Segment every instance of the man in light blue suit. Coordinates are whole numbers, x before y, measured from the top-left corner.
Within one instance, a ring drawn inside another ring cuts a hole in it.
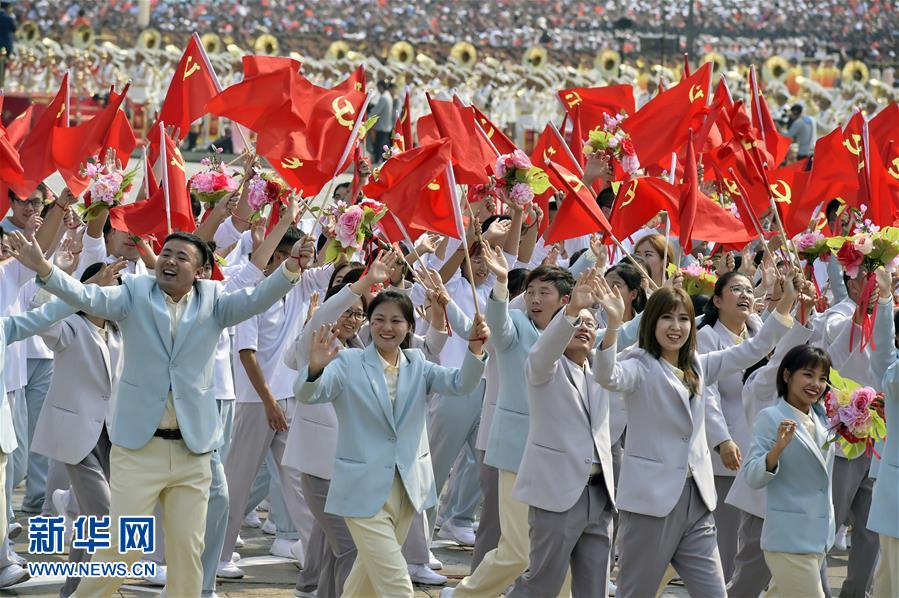
[[[75,309],[59,300],[44,304],[41,308],[21,314],[0,318],[0,489],[5,487],[6,462],[8,456],[17,448],[17,444],[10,406],[7,399],[3,369],[6,346],[34,335],[55,322],[75,313]],[[26,581],[29,577],[28,571],[17,564],[9,562],[5,555],[0,560],[0,589]],[[0,491],[0,539],[7,537],[6,498],[5,492]]]
[[[874,487],[867,528],[879,534],[880,540],[881,555],[879,567],[875,574],[873,593],[874,598],[895,596],[899,595],[899,360],[889,367],[883,381],[885,396],[885,417],[887,425],[887,435],[885,444],[882,449],[879,471]]]
[[[161,502],[167,539],[165,553],[169,566],[167,591],[170,596],[200,596],[206,508],[211,476],[210,453],[223,443],[212,378],[215,346],[223,329],[262,312],[286,294],[301,276],[301,262],[311,258],[311,244],[298,242],[280,271],[252,290],[225,293],[217,282],[200,279],[213,262],[211,252],[204,241],[189,233],[174,233],[167,237],[156,263],[155,276],[127,276],[120,287],[85,287],[49,263],[35,242],[16,232],[10,242],[22,264],[38,273],[38,284],[73,306],[118,323],[124,338],[124,367],[116,394],[116,408],[111,431],[111,548],[97,551],[94,561],[136,561],[141,551],[118,554],[118,521],[121,516],[150,516],[157,501]],[[75,594],[81,596],[108,596],[122,584],[122,578],[86,578]]]

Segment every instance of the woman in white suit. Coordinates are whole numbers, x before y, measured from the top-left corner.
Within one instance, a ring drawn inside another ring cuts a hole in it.
[[[116,323],[79,311],[38,334],[54,354],[54,371],[45,403],[37,422],[31,450],[64,464],[81,515],[101,517],[109,514],[110,499],[109,478],[111,445],[107,427],[112,418],[112,397],[122,369],[122,336]],[[85,269],[80,278],[86,284],[96,283],[100,286],[119,285],[118,271],[124,268],[125,262],[121,261],[113,265],[92,264]],[[70,596],[76,589],[81,578],[69,577],[60,590],[60,596]],[[69,550],[69,562],[89,561],[91,555],[80,549]]]
[[[374,298],[367,308],[372,344],[365,349],[342,349],[334,346],[338,335],[327,324],[314,333],[307,366],[301,369],[295,385],[296,398],[305,403],[333,402],[339,424],[336,455],[325,512],[344,517],[359,553],[344,587],[345,596],[412,596],[412,585],[401,549],[414,514],[437,503],[426,428],[428,394],[435,392],[458,397],[472,391],[483,374],[485,356],[482,349],[490,333],[482,318],[478,318],[470,336],[469,352],[460,369],[443,368],[426,360],[420,350],[407,349],[415,324],[414,306],[406,295],[387,290]]]
[[[755,422],[751,447],[745,466],[745,480],[751,488],[766,488],[766,509],[761,538],[761,547],[775,584],[769,595],[786,597],[798,596],[823,598],[824,592],[819,572],[835,535],[834,513],[831,492],[834,452],[832,443],[825,448],[828,420],[820,400],[827,389],[831,363],[830,356],[821,348],[802,345],[789,350],[779,365],[776,382],[778,394],[782,399],[779,403],[762,411]]]
[[[712,515],[716,502],[712,467],[705,427],[704,385],[750,366],[768,353],[792,325],[790,311],[796,297],[792,279],[787,282],[785,293],[775,312],[753,339],[727,350],[698,355],[696,351],[696,329],[692,300],[684,290],[665,287],[652,293],[641,319],[639,347],[617,358],[617,340],[624,310],[623,298],[601,278],[601,302],[608,316],[608,327],[595,357],[594,373],[598,382],[610,390],[622,392],[627,410],[628,434],[616,501],[620,512],[618,597],[655,595],[668,563],[672,564],[693,596],[724,597],[726,593]],[[650,544],[655,548],[648,554],[645,548]]]

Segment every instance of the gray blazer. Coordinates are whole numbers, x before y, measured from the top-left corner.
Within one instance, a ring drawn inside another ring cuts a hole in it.
[[[54,353],[53,375],[45,401],[37,422],[31,448],[34,452],[64,463],[77,464],[95,447],[104,425],[112,421],[112,397],[122,369],[122,343],[120,331],[113,325],[107,325],[108,342],[104,342],[95,326],[83,316],[76,313],[39,334]]]
[[[702,387],[720,378],[747,368],[769,353],[789,328],[775,316],[766,321],[759,334],[742,344],[729,349],[695,356],[694,367],[699,374],[700,388],[693,398],[672,369],[642,349],[634,349],[617,358],[617,348],[613,346],[595,353],[594,372],[598,382],[609,390],[623,392],[628,414],[628,432],[618,485],[618,509],[658,517],[667,516],[677,503],[688,474],[692,475],[709,510],[714,510],[716,503],[713,472],[705,428],[705,394]]]
[[[333,402],[340,425],[334,467],[325,512],[345,517],[372,517],[382,508],[388,497],[396,472],[400,474],[406,493],[417,512],[434,506],[437,499],[426,426],[428,412],[427,397],[432,392],[456,396],[468,394],[477,386],[483,373],[484,362],[468,352],[461,369],[445,368],[427,361],[421,351],[416,349],[403,350],[407,360],[400,368],[395,404],[391,404],[380,359],[373,344],[364,349],[343,349],[315,381],[308,381],[308,364],[301,369],[295,384],[295,393],[298,400],[305,403]]]
[[[185,444],[194,453],[207,453],[222,444],[222,428],[212,380],[215,348],[223,329],[264,311],[294,286],[283,273],[274,273],[254,288],[226,294],[218,282],[207,280],[196,281],[173,344],[170,317],[163,294],[153,276],[123,276],[123,285],[110,287],[86,286],[54,267],[47,281],[37,283],[76,308],[119,323],[124,341],[123,371],[116,393],[116,409],[110,436],[113,443],[128,449],[140,449],[151,439],[161,420],[168,395],[171,390],[177,419]]]
[[[512,495],[517,500],[548,511],[563,512],[571,508],[581,496],[590,473],[595,451],[599,458],[608,495],[614,506],[614,482],[610,437],[609,393],[596,382],[587,363],[586,372],[565,357],[564,351],[577,329],[567,318],[561,309],[534,345],[527,359],[526,368],[530,414],[527,442]]]

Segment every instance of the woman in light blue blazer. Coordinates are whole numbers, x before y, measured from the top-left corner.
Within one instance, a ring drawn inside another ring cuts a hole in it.
[[[344,596],[413,596],[412,584],[401,548],[415,513],[437,504],[426,426],[429,393],[458,396],[472,392],[483,374],[485,356],[482,349],[490,333],[482,318],[477,318],[469,339],[469,352],[460,369],[445,368],[427,361],[421,351],[407,348],[414,330],[415,314],[411,300],[404,294],[386,290],[374,298],[367,309],[372,342],[366,349],[340,349],[330,325],[324,325],[313,335],[308,364],[300,370],[295,386],[295,394],[302,403],[333,402],[339,424],[336,456],[325,511],[345,518],[359,554],[344,587]]]
[[[745,481],[752,488],[766,488],[766,508],[761,537],[761,547],[775,583],[770,595],[824,597],[820,573],[827,551],[833,543],[835,530],[831,490],[834,453],[833,445],[823,448],[827,439],[827,420],[821,399],[828,387],[831,359],[823,349],[801,344],[787,352],[779,367],[776,381],[778,394],[782,399],[779,403],[760,412],[755,422],[749,455],[744,466]]]
[[[881,459],[874,461],[879,463],[879,469],[874,487],[867,528],[879,534],[881,553],[880,563],[875,574],[873,593],[874,598],[899,596],[899,361],[895,361],[888,370],[884,378],[883,385],[885,396],[885,417],[888,429],[885,443],[881,450]]]

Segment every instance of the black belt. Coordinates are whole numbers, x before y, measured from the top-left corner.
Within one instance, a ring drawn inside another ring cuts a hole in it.
[[[183,438],[182,434],[180,429],[158,429],[154,432],[153,437],[158,437],[169,440],[182,440]]]
[[[592,474],[588,476],[587,484],[585,485],[589,486],[603,484],[603,475],[600,471],[600,473]]]

